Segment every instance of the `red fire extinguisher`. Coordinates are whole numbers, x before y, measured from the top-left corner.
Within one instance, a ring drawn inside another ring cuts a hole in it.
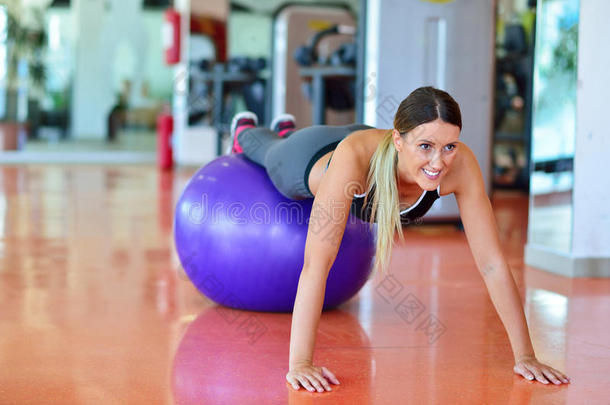
[[[165,11],[165,21],[163,27],[163,45],[165,53],[165,60],[168,65],[177,64],[180,60],[181,43],[180,36],[180,26],[181,16],[175,9],[170,8]]]
[[[158,167],[163,170],[171,169],[173,165],[173,151],[172,144],[173,122],[173,118],[169,113],[163,112],[158,116],[157,123],[157,127],[158,141],[157,145]]]

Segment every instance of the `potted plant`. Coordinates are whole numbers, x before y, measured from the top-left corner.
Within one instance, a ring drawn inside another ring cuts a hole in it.
[[[9,150],[15,150],[20,148],[27,138],[28,128],[35,128],[37,123],[38,100],[42,97],[44,90],[44,84],[46,76],[43,61],[43,55],[46,42],[46,36],[42,9],[28,9],[29,24],[24,24],[25,11],[19,8],[19,3],[9,3],[0,7],[0,50],[5,56],[4,60],[0,60],[5,66],[0,66],[0,71],[4,71],[4,77],[0,77],[0,96],[4,102],[0,101],[0,149]]]

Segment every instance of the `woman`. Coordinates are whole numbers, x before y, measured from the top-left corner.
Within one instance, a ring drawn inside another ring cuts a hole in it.
[[[238,114],[233,121],[234,152],[244,152],[248,158],[266,167],[272,181],[282,194],[294,199],[315,197],[306,241],[304,261],[293,311],[289,366],[286,379],[297,391],[301,385],[309,391],[331,391],[330,383],[340,383],[328,368],[315,366],[312,362],[316,332],[322,309],[327,275],[335,259],[349,213],[378,223],[375,268],[384,270],[389,259],[395,232],[402,238],[402,225],[422,216],[439,196],[453,193],[456,198],[469,245],[494,305],[508,333],[515,360],[514,372],[530,380],[555,384],[568,383],[569,379],[561,372],[539,362],[535,357],[518,291],[500,247],[493,211],[485,191],[482,175],[473,152],[459,140],[462,124],[459,106],[448,93],[431,87],[422,87],[412,92],[398,107],[392,130],[377,129],[361,125],[337,127],[319,126],[294,131],[294,122],[290,116],[279,117],[271,126],[279,132],[257,127],[256,117],[251,113]]]

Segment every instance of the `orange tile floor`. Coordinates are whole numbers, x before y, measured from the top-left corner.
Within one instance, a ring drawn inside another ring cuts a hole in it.
[[[199,294],[182,273],[172,246],[172,208],[192,169],[160,174],[154,167],[52,166],[0,166],[0,404],[410,404],[610,404],[610,280],[570,280],[523,265],[523,247],[526,238],[527,198],[521,194],[496,193],[493,200],[501,237],[523,299],[538,357],[573,378],[570,385],[553,386],[527,381],[513,374],[510,344],[470,255],[464,235],[452,226],[419,226],[408,230],[406,243],[393,252],[390,276],[375,276],[354,299],[322,316],[315,359],[336,373],[342,384],[329,393],[293,392],[285,383],[291,315],[245,312],[219,308]],[[410,293],[424,305],[422,317],[439,321],[432,333],[418,322],[403,318],[395,307]],[[240,325],[254,318],[263,328],[261,333],[250,335]]]

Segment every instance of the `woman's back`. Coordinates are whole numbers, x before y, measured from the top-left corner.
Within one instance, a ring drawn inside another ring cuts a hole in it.
[[[373,128],[356,131],[352,133],[341,142],[349,146],[342,149],[340,153],[348,153],[353,154],[358,164],[358,177],[360,180],[355,184],[346,185],[351,193],[362,195],[367,192],[367,186],[366,182],[371,159],[379,144],[385,136],[390,136],[388,129],[378,129]],[[332,158],[335,151],[330,151],[319,159],[313,166],[309,175],[309,188],[315,196],[326,169]],[[422,195],[423,190],[416,185],[408,185],[403,183],[398,185],[400,204],[400,209],[405,210],[415,205]]]
[[[358,162],[359,171],[358,175],[363,179],[359,183],[360,188],[353,191],[356,193],[365,193],[365,188],[369,162],[379,143],[388,132],[388,130],[371,128],[356,131],[347,136],[342,142],[349,145],[349,148],[342,148],[343,151],[354,154]],[[309,188],[315,196],[328,164],[334,152],[330,151],[317,160],[313,166],[309,174]]]

